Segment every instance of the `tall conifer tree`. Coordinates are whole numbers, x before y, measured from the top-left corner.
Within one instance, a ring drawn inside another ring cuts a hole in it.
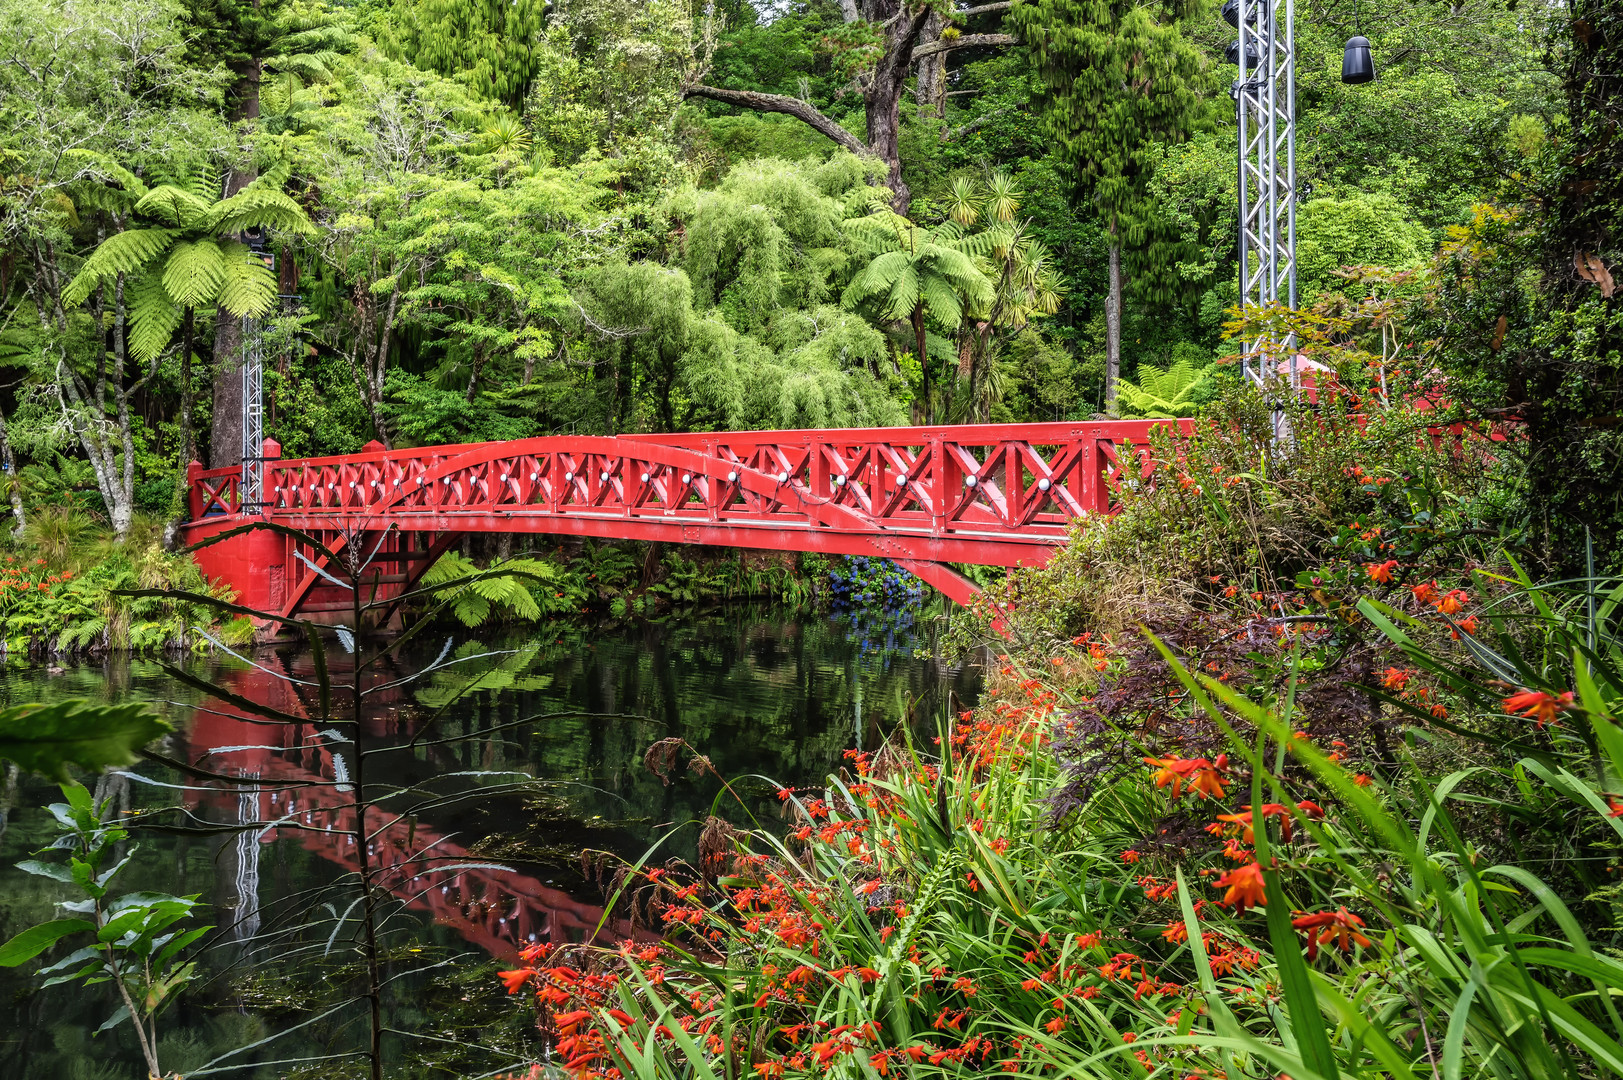
[[[1032,52],[1051,91],[1043,122],[1075,171],[1079,197],[1092,203],[1106,231],[1109,245],[1109,284],[1106,315],[1107,334],[1106,407],[1113,405],[1120,370],[1123,281],[1122,251],[1143,246],[1149,217],[1146,190],[1155,143],[1183,140],[1200,114],[1202,57],[1182,33],[1182,23],[1207,5],[1201,0],[1020,0],[1008,16]]]

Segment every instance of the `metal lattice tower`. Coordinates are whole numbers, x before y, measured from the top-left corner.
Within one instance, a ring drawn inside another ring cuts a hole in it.
[[[1240,304],[1264,307],[1282,301],[1294,309],[1297,302],[1296,262],[1295,83],[1294,0],[1239,0],[1238,80],[1234,83],[1239,137],[1238,162],[1240,238]],[[1287,359],[1290,385],[1297,385],[1294,340],[1289,336],[1279,339],[1265,332],[1245,342],[1244,374],[1259,388],[1278,370],[1278,360]],[[1276,412],[1276,427],[1283,418]]]
[[[241,367],[242,387],[242,445],[239,502],[242,513],[258,515],[262,510],[264,450],[263,405],[263,337],[259,320],[244,316],[241,321],[242,359]]]

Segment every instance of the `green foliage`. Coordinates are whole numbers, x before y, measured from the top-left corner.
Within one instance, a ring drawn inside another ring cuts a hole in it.
[[[66,863],[29,860],[17,865],[27,873],[75,887],[83,898],[59,904],[75,917],[34,925],[0,946],[0,966],[18,966],[65,939],[89,933],[89,942],[38,973],[49,977],[45,984],[80,983],[87,987],[110,983],[120,1003],[100,1031],[131,1022],[151,1076],[161,1076],[155,1020],[196,976],[196,965],[184,953],[213,927],[180,928],[197,906],[197,895],[182,897],[144,891],[115,896],[110,885],[139,849],[127,847],[128,830],[106,823],[114,814],[110,800],[99,804],[84,786],[70,780],[61,784],[66,801],[49,807],[61,836],[41,854],[67,851]],[[108,749],[68,751],[109,765],[126,758],[140,733],[123,720],[124,738],[110,737]],[[57,718],[78,726],[90,719],[65,713]]]
[[[470,402],[465,392],[441,389],[420,376],[396,371],[390,373],[382,415],[407,445],[429,445],[516,439],[536,434],[534,422],[522,416],[512,416],[514,395],[482,391]]]
[[[1144,249],[1145,192],[1159,144],[1181,140],[1200,119],[1205,62],[1184,35],[1181,23],[1205,6],[1185,0],[1150,0],[1121,4],[1092,0],[1021,0],[1009,17],[1033,50],[1040,70],[1052,92],[1043,109],[1044,124],[1064,159],[1077,168],[1084,195],[1114,231],[1121,230],[1128,251]]]
[[[1314,199],[1303,204],[1298,213],[1298,268],[1299,294],[1304,305],[1312,303],[1320,294],[1345,287],[1335,273],[1344,267],[1377,266],[1394,270],[1414,269],[1424,261],[1431,245],[1427,231],[1410,220],[1409,210],[1392,195],[1357,195],[1343,200]]]
[[[69,764],[93,773],[109,767],[129,765],[136,760],[136,752],[173,728],[144,704],[94,705],[82,701],[68,700],[45,705],[23,705],[0,710],[0,758],[16,762],[24,769],[65,781]],[[32,953],[15,961],[31,958]]]
[[[272,310],[279,290],[274,275],[240,241],[219,239],[217,234],[236,233],[251,228],[273,228],[297,233],[312,228],[302,208],[279,189],[287,179],[286,169],[273,169],[231,196],[219,200],[197,192],[212,185],[214,174],[204,169],[183,182],[153,186],[134,204],[134,213],[164,223],[161,227],[121,229],[98,245],[62,294],[64,304],[75,306],[84,302],[94,291],[111,286],[121,278],[135,278],[131,290],[129,347],[133,358],[142,363],[155,359],[167,346],[186,310],[216,305],[229,316],[258,318]]]
[[[455,552],[446,552],[422,577],[419,587],[466,627],[479,627],[493,620],[534,621],[543,617],[579,611],[584,592],[580,582],[551,561],[522,557],[499,560],[484,570]]]
[[[1200,405],[1211,399],[1217,370],[1213,367],[1198,368],[1186,360],[1178,360],[1165,369],[1148,364],[1139,366],[1137,382],[1123,378],[1119,384],[1117,405],[1119,414],[1125,418],[1168,418],[1193,416]]]
[[[509,104],[521,101],[541,67],[535,43],[541,35],[545,5],[541,0],[521,0],[517,2],[455,3],[444,0],[402,0],[388,16],[387,39],[397,43],[406,59],[426,69],[463,81],[475,92]]]

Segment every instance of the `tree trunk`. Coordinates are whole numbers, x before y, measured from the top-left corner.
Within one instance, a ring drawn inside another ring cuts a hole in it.
[[[932,424],[932,406],[930,369],[927,351],[927,338],[924,317],[924,305],[920,302],[914,309],[911,320],[916,335],[917,356],[921,369],[921,383],[923,403],[922,418],[925,425]]]
[[[243,320],[221,309],[217,315],[213,357],[212,422],[208,465],[212,469],[240,465],[242,444],[242,367],[244,339]]]
[[[18,471],[3,412],[0,412],[0,463],[8,476],[7,493],[12,513],[16,523],[13,533],[14,538],[20,538],[26,526],[25,512],[20,492]]]
[[[184,311],[181,346],[182,378],[180,419],[181,467],[183,474],[187,465],[198,457],[193,422],[192,352],[195,336],[195,310],[189,306]]]
[[[915,99],[922,116],[928,110],[934,110],[935,118],[944,118],[946,84],[946,51],[927,53],[917,64]],[[946,15],[938,10],[930,15],[920,35],[919,44],[921,48],[938,43],[947,24]]]
[[[1107,411],[1114,409],[1117,395],[1117,383],[1120,375],[1122,300],[1122,280],[1120,248],[1115,221],[1109,228],[1109,285],[1106,301],[1106,359],[1104,405]]]
[[[212,469],[240,465],[243,434],[241,368],[243,357],[243,321],[222,311],[217,319],[214,347],[213,401],[209,464]],[[240,101],[237,118],[242,121],[256,121],[261,113],[259,98],[263,63],[256,57],[251,59],[239,83]],[[239,192],[256,178],[256,171],[250,166],[242,170],[234,170],[226,175],[222,197],[229,197]]]

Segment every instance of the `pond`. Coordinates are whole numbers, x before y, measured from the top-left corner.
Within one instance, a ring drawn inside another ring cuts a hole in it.
[[[364,1034],[355,885],[363,860],[388,902],[378,915],[391,1076],[487,1076],[537,1053],[532,1026],[492,977],[527,942],[645,937],[656,929],[602,909],[618,860],[693,858],[701,825],[713,812],[741,825],[779,823],[778,788],[818,784],[854,745],[871,748],[901,729],[926,742],[950,712],[975,704],[977,675],[916,654],[910,629],[896,638],[840,619],[785,610],[736,608],[657,623],[544,625],[492,639],[449,628],[411,644],[399,664],[368,674],[361,721],[369,791],[389,791],[358,830],[347,779],[355,758],[345,739],[309,724],[272,723],[141,660],[59,669],[9,669],[0,676],[0,702],[139,699],[155,703],[177,728],[160,752],[194,771],[149,762],[101,783],[120,810],[142,812],[123,888],[201,895],[211,933],[194,990],[159,1022],[165,1072],[242,1077],[366,1075],[353,1054]],[[109,987],[40,986],[33,963],[0,972],[0,1076],[22,1080],[112,1080],[145,1075],[129,1025],[94,1035],[115,1008]],[[6,791],[8,813],[0,839],[0,940],[53,915],[62,885],[12,868],[55,835],[46,805],[60,795],[45,782],[25,777]],[[226,657],[188,663],[188,675],[295,718],[311,714],[315,682],[308,652],[262,649],[246,664]],[[281,1032],[281,1038],[220,1061],[219,1056]],[[337,678],[346,660],[330,657]]]

